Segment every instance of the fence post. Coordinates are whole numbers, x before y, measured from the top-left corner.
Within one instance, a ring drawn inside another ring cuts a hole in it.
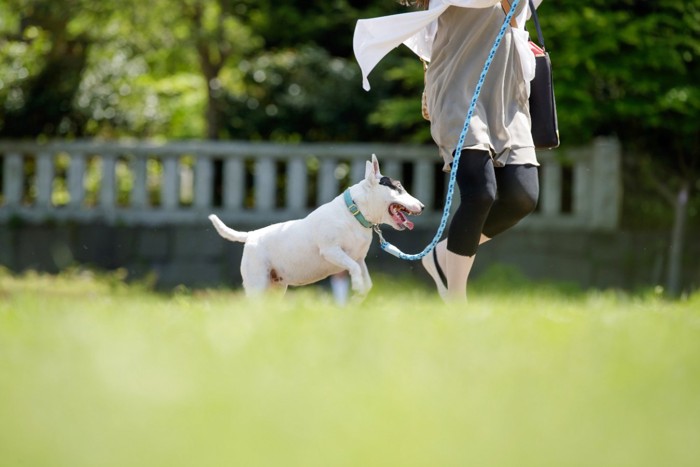
[[[38,208],[48,208],[52,206],[52,196],[54,173],[54,167],[53,154],[49,152],[42,152],[37,153],[37,176],[36,180],[37,204]]]
[[[245,172],[244,161],[238,157],[233,159],[226,159],[224,162],[223,200],[223,204],[225,208],[237,211],[242,208],[245,194]]]
[[[116,204],[116,175],[115,171],[116,165],[116,157],[112,154],[102,154],[101,180],[99,205],[107,211],[112,211]]]
[[[262,211],[273,210],[275,206],[276,178],[276,170],[274,160],[269,157],[262,157],[256,160],[254,176],[255,180],[255,210]]]
[[[287,172],[286,202],[287,208],[295,211],[302,210],[306,207],[307,191],[307,175],[306,160],[303,158],[295,158],[288,161]]]
[[[196,208],[204,210],[210,207],[212,202],[213,170],[213,161],[208,157],[200,155],[196,158],[194,189],[194,205]]]
[[[161,206],[168,210],[175,210],[179,205],[179,188],[178,181],[179,177],[178,168],[178,158],[174,156],[166,156],[163,160],[163,175],[161,189]]]
[[[330,201],[337,195],[338,185],[335,175],[335,170],[337,161],[329,157],[321,159],[321,165],[318,174],[318,180],[317,205],[319,206]]]
[[[9,206],[17,206],[21,203],[23,191],[24,176],[23,169],[23,155],[16,153],[10,153],[5,157],[4,178],[3,176],[4,186],[5,204]]]
[[[543,163],[541,168],[542,174],[541,201],[540,199],[541,212],[545,216],[556,216],[560,214],[562,208],[561,204],[562,188],[562,168],[560,163],[552,158]]]
[[[134,179],[130,205],[134,208],[139,209],[144,209],[149,205],[148,200],[147,185],[148,181],[147,176],[147,158],[136,155],[133,161],[133,175]]]
[[[581,220],[586,224],[590,222],[594,209],[594,205],[592,202],[592,179],[596,176],[592,171],[592,156],[588,150],[584,158],[578,161],[573,165],[573,189],[572,193],[573,199],[573,213],[576,218]]]
[[[75,208],[80,207],[84,199],[85,189],[84,184],[84,180],[86,168],[86,156],[82,153],[76,153],[70,155],[70,164],[67,173],[67,182],[70,199],[68,205]]]
[[[592,180],[590,194],[592,207],[591,220],[591,227],[602,229],[614,229],[619,225],[620,207],[622,196],[621,161],[619,140],[612,138],[599,138],[594,141],[592,159]]]

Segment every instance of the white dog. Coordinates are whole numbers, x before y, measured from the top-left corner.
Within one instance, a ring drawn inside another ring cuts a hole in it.
[[[302,219],[278,223],[250,232],[239,232],[228,227],[215,215],[208,216],[218,233],[227,240],[245,243],[241,265],[243,285],[247,295],[253,295],[273,287],[285,291],[288,285],[297,286],[310,284],[342,271],[348,271],[353,291],[364,297],[373,286],[365,262],[372,238],[372,229],[375,225],[385,223],[397,230],[412,229],[414,224],[406,218],[406,214],[415,215],[422,213],[424,206],[404,189],[400,183],[382,175],[375,154],[371,160],[366,163],[365,178],[328,203],[321,206]]]

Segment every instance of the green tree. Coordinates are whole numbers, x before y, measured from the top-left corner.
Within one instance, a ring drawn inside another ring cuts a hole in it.
[[[254,2],[244,2],[242,20],[265,45],[260,51],[237,63],[237,69],[241,74],[240,86],[229,89],[226,107],[226,133],[232,138],[323,141],[374,140],[396,140],[398,136],[392,135],[368,118],[381,101],[398,93],[393,82],[381,82],[368,94],[362,90],[359,69],[354,60],[352,45],[354,25],[358,18],[382,15],[400,11],[400,6],[393,2],[350,1],[346,0],[324,1],[283,1],[258,0]],[[390,66],[396,60],[390,57],[382,67]]]
[[[72,105],[85,69],[91,44],[97,40],[92,26],[103,23],[112,13],[112,4],[100,5],[84,0],[60,1],[36,0],[9,0],[0,9],[2,37],[0,41],[1,65],[7,71],[0,95],[4,101],[0,134],[4,136],[35,136],[39,134],[69,134],[76,131]]]
[[[209,138],[270,136],[273,124],[280,138],[308,137],[322,139],[344,134],[346,138],[364,139],[370,129],[365,117],[384,94],[364,95],[359,85],[359,76],[353,76],[352,32],[356,18],[394,12],[398,7],[394,2],[323,1],[171,0],[105,0],[94,5],[82,0],[11,0],[0,6],[0,77],[0,132],[5,136],[60,136],[205,137]],[[272,75],[301,80],[302,96],[282,96],[274,80],[256,81],[253,74],[274,63],[277,70]],[[322,131],[300,131],[297,124],[286,130],[280,119],[301,110],[308,116],[301,120]],[[258,109],[248,106],[256,99],[269,102]],[[330,108],[346,109],[334,116]],[[276,115],[269,115],[273,108],[281,109]],[[280,69],[285,63],[296,68]],[[313,74],[320,80],[314,87]]]
[[[265,49],[271,51],[313,45],[321,46],[332,56],[348,59],[353,58],[352,39],[355,23],[359,18],[385,15],[401,11],[401,7],[393,0],[281,0],[244,0],[247,10],[247,23],[265,42]]]
[[[240,63],[239,68],[243,73],[242,92],[230,94],[226,109],[227,133],[237,139],[256,139],[286,141],[353,141],[382,138],[380,128],[370,125],[366,117],[376,106],[379,99],[389,95],[387,87],[379,85],[374,94],[368,95],[362,90],[359,70],[353,60],[330,56],[326,50],[314,45],[308,45],[297,49],[285,49],[262,54]]]
[[[632,178],[627,180],[627,219],[637,225],[653,211],[660,198],[668,206],[663,217],[673,224],[670,245],[666,286],[671,296],[679,293],[681,263],[689,201],[697,191],[700,172],[700,62],[700,2],[677,0],[637,1],[626,0],[578,2],[567,0],[549,5],[545,3],[542,9],[543,27],[547,32],[555,66],[555,83],[562,127],[563,140],[578,143],[597,135],[618,135],[626,152],[625,163]],[[656,200],[644,202],[641,187],[651,187],[656,193]]]
[[[259,46],[259,41],[253,39],[247,26],[237,17],[246,12],[245,6],[234,2],[223,0],[175,0],[178,17],[171,17],[172,25],[177,28],[183,20],[185,26],[179,28],[180,32],[188,31],[180,36],[181,44],[191,48],[196,52],[197,60],[203,78],[207,96],[206,115],[206,138],[217,139],[222,135],[223,125],[225,79],[221,74],[226,67],[233,68],[233,61],[240,61],[248,53]],[[171,2],[166,2],[167,8],[172,9]]]

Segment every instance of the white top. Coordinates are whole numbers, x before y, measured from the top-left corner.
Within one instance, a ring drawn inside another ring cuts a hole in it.
[[[369,89],[367,76],[378,61],[397,45],[404,43],[423,59],[432,61],[426,76],[427,107],[431,117],[431,134],[445,163],[444,170],[449,171],[473,92],[486,59],[505,17],[500,0],[432,0],[428,10],[358,21],[354,43],[356,56],[362,70],[364,88]],[[532,137],[528,98],[535,69],[535,58],[528,44],[528,32],[523,28],[529,12],[528,0],[520,0],[516,13],[517,28],[508,27],[483,84],[481,95],[474,112],[463,148],[484,150],[491,154],[494,165],[525,164],[538,165]]]
[[[380,60],[392,50],[403,43],[424,60],[430,61],[433,43],[437,29],[437,18],[451,6],[470,8],[489,8],[500,3],[500,0],[430,0],[430,9],[369,19],[359,20],[356,25],[353,42],[354,53],[362,72],[364,90],[370,90],[368,75]],[[529,15],[529,8],[524,8],[516,18],[518,30],[513,32],[524,75],[528,82],[534,77],[535,61],[527,43],[528,35],[524,28],[525,22]],[[535,7],[539,6],[542,0],[534,0]]]
[[[426,75],[425,89],[427,98],[427,107],[431,117],[431,134],[445,162],[444,170],[448,171],[452,160],[452,152],[456,149],[473,93],[487,57],[505,17],[500,4],[486,9],[469,9],[450,7],[438,20],[440,32],[436,36],[432,53],[432,60]],[[509,27],[494,57],[481,89],[481,93],[471,119],[463,148],[477,149],[490,152],[495,166],[527,164],[538,165],[531,132],[531,122],[528,99],[529,82],[524,79],[514,36]],[[526,6],[521,2],[517,8]]]

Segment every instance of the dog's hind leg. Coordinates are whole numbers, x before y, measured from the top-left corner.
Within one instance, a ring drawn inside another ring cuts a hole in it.
[[[369,278],[368,274],[363,271],[363,267],[349,256],[339,247],[333,247],[325,248],[320,251],[321,256],[329,262],[346,270],[350,273],[352,289],[359,295],[364,296],[369,292],[372,285],[371,280],[367,281],[365,277]]]
[[[262,254],[261,249],[256,245],[247,245],[244,250],[241,262],[241,273],[243,280],[243,286],[247,296],[258,296],[268,292],[274,292],[276,295],[283,296],[287,290],[288,282],[278,272],[274,267],[272,267]]]
[[[268,280],[264,275],[254,274],[243,274],[243,285],[246,295],[250,297],[259,296],[266,292],[270,287]]]
[[[243,280],[243,284],[247,297],[254,297],[267,294],[281,297],[285,295],[288,286],[287,282],[275,281],[274,271],[260,273],[258,274],[250,274]]]
[[[240,270],[243,281],[243,286],[247,296],[259,296],[269,289],[272,284],[271,281],[270,270],[266,262],[259,259],[254,248],[252,249],[247,245],[245,246],[241,262]]]

